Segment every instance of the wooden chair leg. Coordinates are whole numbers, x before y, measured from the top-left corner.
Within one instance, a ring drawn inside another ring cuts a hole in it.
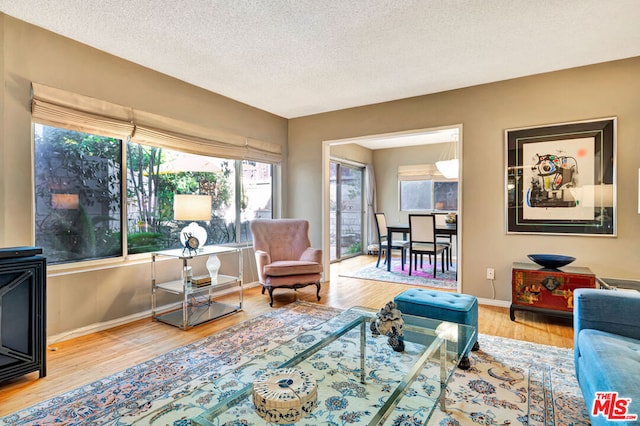
[[[270,307],[273,307],[273,287],[268,287],[268,291],[270,299]]]
[[[435,261],[433,265],[433,278],[436,279],[437,269],[437,255],[435,255]]]
[[[412,274],[412,264],[414,255],[417,263],[417,256],[411,253],[411,250],[409,253],[408,265],[409,263],[409,276],[413,275]]]
[[[445,261],[446,266],[446,270],[449,271],[449,263],[450,251],[448,247],[443,253],[443,254],[445,257],[446,263]]]

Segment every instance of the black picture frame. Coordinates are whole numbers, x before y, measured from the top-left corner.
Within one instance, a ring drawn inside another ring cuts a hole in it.
[[[593,120],[505,130],[506,163],[505,190],[506,234],[518,233],[601,236],[616,236],[616,167],[615,160],[617,119],[613,117]]]

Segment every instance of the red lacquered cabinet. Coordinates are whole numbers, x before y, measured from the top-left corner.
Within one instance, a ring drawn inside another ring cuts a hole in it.
[[[545,269],[536,264],[522,263],[514,263],[512,269],[512,301],[510,309],[510,319],[515,321],[515,310],[539,312],[544,314],[565,317],[572,317],[573,311],[573,292],[578,288],[596,288],[596,277],[588,267],[563,267],[559,269]]]

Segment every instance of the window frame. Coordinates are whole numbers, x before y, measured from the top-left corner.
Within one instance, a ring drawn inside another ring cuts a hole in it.
[[[120,216],[119,220],[122,234],[121,241],[121,254],[116,256],[66,261],[50,263],[48,267],[54,275],[115,267],[125,264],[133,264],[150,261],[152,252],[129,254],[128,249],[128,203],[127,190],[128,186],[127,169],[128,141],[150,146],[143,141],[133,141],[129,138],[125,139],[117,138],[119,140],[121,156],[121,165],[119,174],[120,184]],[[280,186],[279,181],[281,165],[279,162],[257,161],[252,159],[224,158],[217,156],[212,153],[202,153],[207,150],[201,148],[199,155],[205,155],[213,158],[227,160],[232,163],[235,171],[234,189],[236,193],[234,199],[235,221],[235,241],[227,245],[250,246],[250,240],[242,241],[241,210],[242,200],[240,196],[243,184],[243,161],[253,161],[271,165],[271,217],[279,217],[280,201]],[[32,175],[35,176],[36,165],[35,150],[35,126],[39,125],[77,131],[87,134],[102,136],[99,132],[88,132],[83,129],[75,129],[55,123],[44,122],[43,120],[32,119],[31,124],[32,132]],[[163,147],[178,152],[190,154],[190,152],[177,146]],[[34,207],[32,224],[33,228],[33,239],[35,242],[36,226],[35,207]],[[36,203],[35,179],[34,177],[32,188],[32,198]],[[210,151],[216,151],[215,147]]]

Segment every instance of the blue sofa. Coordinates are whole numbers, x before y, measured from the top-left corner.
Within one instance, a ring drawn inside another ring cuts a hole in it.
[[[604,290],[600,289],[577,289],[574,294],[574,347],[576,375],[593,425],[640,425],[640,293],[636,292]],[[606,417],[608,401],[600,401],[597,415],[593,415],[593,404],[597,392],[618,392],[616,415],[622,413],[638,415],[638,420],[609,422]],[[623,398],[631,398],[630,404],[620,400]]]

